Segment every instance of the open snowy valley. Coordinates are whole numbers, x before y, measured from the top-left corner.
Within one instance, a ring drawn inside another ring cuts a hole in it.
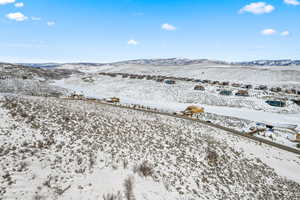
[[[296,147],[296,143],[291,142],[296,136],[300,126],[300,107],[299,103],[300,97],[300,71],[299,66],[244,66],[217,64],[208,61],[200,64],[167,66],[127,64],[117,64],[98,66],[75,65],[67,64],[57,67],[61,69],[75,69],[85,74],[75,75],[69,78],[55,81],[53,85],[62,87],[83,95],[100,99],[112,97],[118,97],[121,103],[129,105],[136,104],[158,109],[169,112],[178,112],[183,110],[190,105],[195,105],[205,108],[205,113],[198,117],[202,119],[210,121],[224,125],[230,123],[232,118],[240,119],[243,125],[234,128],[246,132],[257,123],[261,123],[277,127],[273,132],[263,133],[262,137],[290,146]],[[269,105],[265,101],[276,101],[283,102],[285,105],[281,107]],[[282,130],[281,127],[294,126],[296,130]],[[194,88],[199,84],[203,89],[199,91]],[[221,91],[230,92],[230,95],[221,95]],[[165,84],[169,80],[177,80],[172,84]],[[236,95],[240,92],[245,92],[247,95]],[[262,86],[267,88],[260,89]],[[280,87],[280,91],[276,90]]]
[[[187,65],[176,59],[177,64],[162,65],[162,60],[157,64],[118,63],[106,64],[58,64],[53,67],[26,66],[0,63],[0,199],[50,199],[151,200],[254,199],[288,199],[295,200],[300,198],[300,155],[295,141],[300,125],[300,107],[294,100],[299,99],[300,71],[297,66],[241,66],[207,62]],[[192,105],[204,108],[204,112],[182,117],[182,111]],[[271,106],[265,102],[269,100],[281,100],[285,106]],[[242,95],[235,95],[241,91],[248,91]],[[234,135],[234,131],[248,136]],[[276,143],[288,148],[277,148]],[[281,87],[281,92],[271,89]],[[113,97],[119,101],[107,101]],[[262,143],[259,138],[270,141]],[[262,85],[268,88],[257,88]],[[254,130],[253,135],[248,134]]]

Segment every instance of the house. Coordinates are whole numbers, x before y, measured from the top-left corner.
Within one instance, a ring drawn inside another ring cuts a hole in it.
[[[248,84],[244,85],[243,84],[242,88],[247,89],[252,89],[254,87],[252,85]]]
[[[120,99],[115,97],[110,98],[106,99],[106,102],[112,103],[116,103],[120,102]]]
[[[269,88],[265,85],[260,85],[254,89],[258,90],[267,90]]]
[[[118,75],[111,73],[106,74],[111,77],[116,77]]]
[[[241,84],[237,83],[232,83],[232,85],[230,86],[235,87],[241,87]]]
[[[225,86],[229,86],[230,83],[228,82],[221,82],[221,85]]]
[[[213,81],[212,84],[215,85],[219,85],[221,83],[218,81]]]
[[[248,97],[249,95],[249,94],[247,90],[240,90],[234,95],[239,96]]]
[[[175,84],[177,83],[173,80],[166,80],[165,83],[168,84]]]
[[[204,113],[204,108],[196,106],[190,106],[186,108],[183,112],[184,115],[191,116],[194,114]]]
[[[84,95],[73,93],[68,97],[71,99],[77,100],[81,100],[85,99]]]
[[[281,92],[283,90],[279,87],[274,87],[270,89],[270,91],[275,92]]]
[[[298,92],[294,89],[288,89],[284,91],[287,93],[290,94],[296,94]]]
[[[276,100],[269,100],[265,102],[271,106],[278,107],[285,107],[286,105],[286,103],[282,101]]]
[[[205,91],[205,87],[201,85],[196,85],[194,88],[194,90]]]
[[[291,101],[300,106],[300,99],[295,99],[291,100]]]
[[[300,142],[300,133],[296,135],[296,139],[295,142]]]
[[[204,80],[201,82],[206,83],[211,83],[211,81],[209,80]]]
[[[0,80],[10,79],[9,78],[9,76],[0,76]]]
[[[222,92],[221,90],[219,94],[222,95],[228,96],[232,95],[232,91],[228,90],[222,90]]]
[[[130,79],[136,79],[138,77],[135,75],[130,75]]]
[[[163,82],[165,80],[161,78],[157,78],[156,81],[159,82]]]
[[[198,83],[202,83],[202,80],[198,79],[195,79],[194,82]]]

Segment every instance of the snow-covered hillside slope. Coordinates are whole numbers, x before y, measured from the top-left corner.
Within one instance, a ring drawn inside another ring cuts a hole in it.
[[[12,96],[8,98],[0,97],[0,154],[1,158],[0,169],[0,199],[98,199],[105,200],[109,199],[126,200],[173,199],[177,200],[200,199],[300,199],[300,177],[298,172],[300,165],[299,159],[296,155],[255,143],[247,139],[234,136],[222,131],[189,121],[170,117],[101,105],[93,103],[53,98]]]
[[[94,72],[98,71],[111,72],[118,72],[138,74],[164,75],[180,77],[187,77],[191,78],[204,79],[235,82],[246,83],[257,85],[263,84],[271,86],[292,87],[300,87],[300,66],[246,66],[226,65],[218,64],[204,63],[202,64],[189,65],[177,66],[163,66],[141,65],[132,64],[124,65],[110,65],[98,66],[76,65],[68,64],[60,66],[59,68],[66,69],[77,69],[81,70],[85,72]]]
[[[256,126],[256,122],[270,124],[277,126],[294,126],[298,128],[294,131],[278,130],[271,135],[263,134],[265,138],[286,145],[296,148],[297,144],[294,142],[297,132],[300,132],[300,106],[293,101],[300,99],[300,95],[283,92],[271,92],[270,88],[280,86],[282,90],[295,88],[296,94],[300,89],[300,68],[297,66],[268,66],[251,67],[210,63],[201,63],[203,64],[178,66],[160,66],[128,64],[99,66],[73,65],[63,65],[69,69],[82,71],[85,75],[73,75],[72,77],[55,81],[53,85],[65,88],[88,97],[104,98],[115,97],[120,98],[122,104],[137,104],[170,112],[176,112],[184,110],[188,105],[197,105],[205,108],[205,114],[201,116],[201,119],[242,131],[249,132],[249,128]],[[203,80],[220,81],[230,82],[228,87],[220,84],[200,83],[193,81],[184,81],[176,79],[176,84],[165,84],[164,81],[160,82],[155,79],[149,80],[145,77],[137,78],[124,77],[117,73],[140,75],[150,75],[191,78]],[[277,100],[285,101],[285,107],[275,107],[266,103],[267,100]],[[252,84],[253,88],[251,89],[229,86],[233,83]],[[247,90],[249,97],[233,95],[241,90]],[[232,95],[228,96],[220,95],[221,90],[228,90],[232,91]],[[229,124],[234,124],[232,118],[241,120],[237,123],[243,126],[234,127]],[[204,87],[205,91],[194,90],[194,87],[199,84]],[[268,90],[254,89],[260,85],[264,85],[269,88]],[[102,73],[114,73],[113,77]]]

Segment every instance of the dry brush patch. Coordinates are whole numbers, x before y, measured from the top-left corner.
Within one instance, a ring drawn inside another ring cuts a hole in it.
[[[220,134],[217,130],[179,119],[175,119],[168,117],[99,105],[83,102],[49,98],[17,97],[11,97],[2,105],[15,121],[24,121],[27,125],[36,127],[36,135],[31,135],[32,139],[20,138],[14,143],[8,140],[6,144],[1,143],[2,152],[5,152],[3,165],[9,164],[9,173],[15,174],[14,169],[20,168],[19,158],[36,157],[40,160],[47,162],[51,169],[51,177],[50,188],[46,186],[55,196],[57,191],[52,186],[63,189],[72,183],[74,175],[84,175],[92,173],[98,166],[112,167],[119,163],[123,168],[133,167],[135,172],[145,178],[150,177],[156,181],[165,183],[171,191],[175,191],[184,196],[189,196],[193,198],[207,199],[298,199],[300,187],[297,183],[281,178],[269,167],[259,160],[246,157],[244,153],[233,149],[225,141],[220,141],[212,135]],[[134,186],[127,181],[126,185],[128,194],[132,193]],[[106,160],[99,160],[99,151],[110,156]],[[12,138],[12,132],[7,132],[6,139]],[[3,187],[10,187],[7,180]]]

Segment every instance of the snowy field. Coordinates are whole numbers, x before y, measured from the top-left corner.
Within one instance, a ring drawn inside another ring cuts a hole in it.
[[[112,196],[118,200],[171,200],[220,199],[300,199],[300,177],[298,172],[300,167],[300,161],[297,155],[290,153],[229,134],[223,131],[181,119],[91,103],[53,98],[17,96],[12,96],[8,99],[0,96],[0,154],[1,158],[0,169],[0,199],[91,199],[110,200]]]
[[[248,132],[251,125],[255,125],[255,122],[274,124],[280,126],[288,124],[300,126],[300,106],[288,100],[286,107],[281,108],[273,107],[264,102],[269,98],[283,98],[282,94],[278,94],[270,92],[251,89],[249,91],[250,97],[228,96],[223,96],[218,93],[224,89],[233,91],[233,94],[240,89],[229,86],[218,86],[207,84],[201,84],[205,87],[205,91],[197,91],[193,89],[197,83],[182,81],[177,81],[175,85],[170,85],[151,80],[122,78],[121,76],[114,77],[99,75],[93,67],[91,72],[87,74],[78,76],[78,75],[65,79],[55,81],[53,85],[63,87],[89,97],[104,98],[113,97],[117,97],[121,99],[121,103],[126,104],[135,104],[142,105],[170,112],[176,112],[184,110],[188,105],[197,105],[205,108],[205,112],[214,114],[220,116],[220,120],[231,120],[221,116],[226,116],[253,122],[241,127],[230,127]],[[278,142],[295,148],[297,144],[289,141],[295,139],[295,133],[284,133],[276,131],[273,138]],[[104,71],[121,71],[126,72],[122,70],[123,66],[120,66],[121,69],[117,70],[119,67],[104,67]],[[217,122],[212,120],[208,117],[206,120]],[[227,125],[222,122],[218,124]],[[99,67],[98,72],[103,67]],[[174,72],[172,76],[179,72]],[[131,71],[127,69],[126,73]],[[169,67],[165,66],[162,69]],[[89,81],[86,81],[87,76]],[[290,96],[286,95],[287,99]]]
[[[103,72],[165,75],[246,83],[265,84],[269,86],[278,86],[299,89],[299,71],[293,67],[251,67],[247,68],[217,65],[174,66],[147,66],[127,65],[94,67],[66,65],[58,69],[53,70],[25,68],[21,66],[2,65],[0,71],[0,199],[37,199],[42,200],[65,199],[134,200],[258,199],[300,199],[299,156],[254,141],[229,134],[224,131],[182,119],[125,109],[89,102],[58,98],[62,95],[68,95],[75,91],[88,97],[106,98],[115,96],[121,98],[121,104],[131,105],[138,104],[169,112],[183,111],[187,106],[194,104],[205,108],[205,113],[195,117],[227,127],[247,132],[251,126],[256,126],[255,122],[265,122],[271,124],[291,124],[300,125],[300,107],[288,100],[286,107],[281,108],[271,107],[265,103],[265,99],[283,97],[289,99],[297,96],[249,89],[250,97],[224,96],[218,94],[224,88],[220,86],[204,84],[206,91],[195,91],[194,87],[197,83],[182,81],[177,81],[175,85],[169,85],[151,80],[144,80],[98,75]],[[263,132],[260,136],[291,147],[297,147],[289,140],[295,138],[295,133],[277,128],[272,131]],[[239,88],[226,87],[235,93]],[[247,77],[239,77],[245,73],[249,73]]]
[[[225,126],[231,123],[231,118],[238,118],[242,120],[247,120],[243,124],[249,123],[241,127],[234,128],[245,131],[257,122],[275,125],[275,126],[296,125],[299,133],[300,125],[300,106],[290,101],[293,99],[300,99],[299,95],[290,95],[283,93],[275,93],[268,91],[261,91],[252,89],[248,90],[250,97],[226,96],[219,95],[220,90],[230,90],[234,93],[241,89],[228,86],[218,86],[207,84],[200,84],[205,87],[205,91],[195,91],[194,88],[197,83],[182,81],[177,81],[175,85],[169,85],[149,80],[145,80],[122,78],[121,76],[113,77],[99,75],[100,72],[121,73],[127,73],[145,75],[158,75],[193,78],[202,80],[227,81],[231,83],[252,84],[254,86],[265,85],[269,88],[274,87],[280,87],[289,89],[293,88],[299,91],[300,85],[300,69],[296,66],[286,66],[282,67],[278,66],[256,66],[249,67],[241,66],[221,65],[205,63],[196,65],[178,66],[125,65],[90,66],[70,65],[63,65],[59,68],[74,69],[84,72],[86,75],[76,75],[70,78],[56,81],[54,85],[66,88],[89,97],[103,98],[114,97],[120,97],[122,104],[137,104],[159,109],[164,111],[175,112],[181,111],[191,104],[200,106],[205,108],[205,112],[220,116],[218,120],[205,119]],[[289,141],[295,139],[295,132],[284,132],[276,130],[271,136],[263,134],[267,139],[271,139],[288,146],[296,147],[296,143]],[[273,107],[265,103],[265,100],[280,99],[282,98],[289,99],[286,103],[286,107],[282,108]],[[223,116],[231,117],[226,120]]]
[[[290,88],[290,87],[299,89],[300,85],[300,70],[299,66],[252,66],[250,67],[242,66],[220,65],[214,64],[205,63],[203,64],[180,66],[162,66],[140,65],[132,65],[106,66],[98,66],[96,67],[92,66],[90,67],[85,65],[83,66],[78,65],[74,66],[69,64],[63,65],[59,68],[68,69],[74,69],[89,73],[92,72],[114,72],[140,74],[161,75],[181,77],[185,77],[201,79],[205,79],[221,81],[226,81],[244,83],[252,84],[257,85],[264,84],[270,86],[277,86]]]

